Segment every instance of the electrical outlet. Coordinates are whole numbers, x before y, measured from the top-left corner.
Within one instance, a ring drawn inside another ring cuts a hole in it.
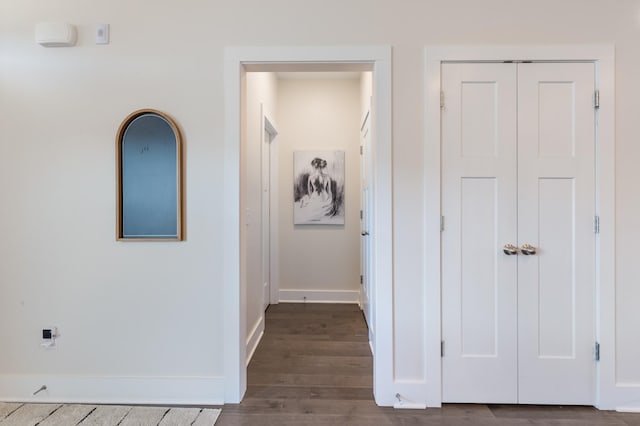
[[[42,339],[41,346],[44,348],[54,348],[56,345],[56,339],[59,335],[57,327],[53,327],[51,328],[46,328],[42,329]]]

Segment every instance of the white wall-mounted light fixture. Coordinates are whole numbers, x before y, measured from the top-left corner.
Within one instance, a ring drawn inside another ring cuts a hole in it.
[[[44,22],[36,24],[35,35],[35,39],[37,43],[45,47],[67,47],[75,45],[77,37],[76,27],[72,24],[56,22]]]

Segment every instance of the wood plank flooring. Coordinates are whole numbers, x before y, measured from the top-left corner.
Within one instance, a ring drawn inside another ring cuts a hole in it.
[[[360,310],[354,305],[308,304],[281,304],[268,307],[265,334],[248,368],[248,388],[243,403],[235,405],[226,404],[215,426],[281,426],[342,425],[365,426],[408,425],[484,426],[529,425],[602,426],[640,426],[640,415],[602,411],[589,407],[531,406],[451,404],[438,409],[416,410],[397,410],[379,407],[373,402],[372,383],[372,359],[367,340],[367,329]]]
[[[358,307],[354,305],[309,304],[281,304],[272,306],[267,310],[265,334],[248,368],[248,388],[242,404],[226,404],[221,412],[211,408],[190,408],[0,403],[0,426],[53,426],[57,425],[108,426],[114,425],[195,426],[290,426],[396,426],[427,425],[460,426],[552,425],[561,426],[640,426],[640,414],[601,411],[586,407],[450,404],[438,409],[416,410],[397,410],[375,406],[372,390],[372,359],[368,345],[366,324]]]
[[[0,426],[142,426],[184,426],[188,425],[201,426],[213,426],[220,412],[220,409],[167,407],[119,406],[71,404],[32,404],[4,403],[0,402]]]

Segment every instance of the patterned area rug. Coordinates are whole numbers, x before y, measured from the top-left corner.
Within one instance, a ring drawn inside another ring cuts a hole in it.
[[[131,406],[67,404],[39,404],[5,403],[0,402],[0,426],[67,426],[71,425],[94,426],[184,426],[188,425],[199,426],[213,426],[222,410],[218,409]]]

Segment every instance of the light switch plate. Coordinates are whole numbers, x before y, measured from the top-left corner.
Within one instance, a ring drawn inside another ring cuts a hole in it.
[[[96,44],[109,44],[109,24],[98,24],[96,27]]]

